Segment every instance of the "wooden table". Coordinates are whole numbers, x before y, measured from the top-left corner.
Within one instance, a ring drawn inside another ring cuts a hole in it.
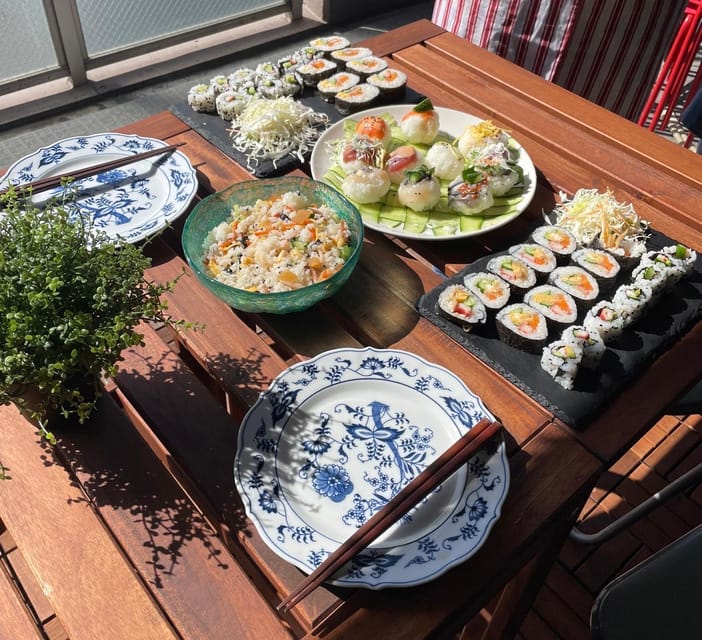
[[[305,312],[286,317],[237,314],[205,290],[188,270],[180,253],[178,225],[147,246],[153,262],[148,276],[164,281],[186,272],[168,299],[173,316],[206,323],[205,331],[175,336],[143,325],[144,346],[126,351],[118,375],[89,425],[62,433],[57,447],[48,448],[13,407],[1,407],[0,459],[11,479],[0,482],[0,519],[70,639],[203,638],[364,638],[407,639],[450,636],[505,586],[489,637],[507,637],[518,625],[540,580],[599,475],[664,412],[667,405],[700,377],[699,358],[689,356],[702,347],[702,326],[696,325],[607,407],[585,430],[575,432],[417,314],[418,297],[473,260],[523,237],[560,190],[572,193],[580,187],[609,188],[663,232],[702,251],[702,219],[699,215],[702,159],[422,20],[368,40],[365,44],[408,73],[410,85],[440,105],[491,118],[521,141],[540,172],[537,192],[529,211],[505,227],[469,240],[435,243],[405,242],[368,230],[359,266],[341,294]],[[424,586],[376,591],[320,588],[282,620],[274,606],[301,580],[302,574],[270,550],[247,519],[233,483],[234,446],[239,422],[262,390],[287,366],[333,348],[367,346],[405,348],[460,375],[506,426],[512,483],[500,518],[476,556]],[[185,144],[184,151],[198,170],[201,197],[248,177],[248,173],[169,112],[163,112],[122,130]],[[31,625],[14,589],[0,576],[0,637],[36,637],[18,630]]]

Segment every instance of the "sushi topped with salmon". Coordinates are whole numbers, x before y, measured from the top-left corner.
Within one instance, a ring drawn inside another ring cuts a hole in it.
[[[423,155],[418,149],[411,145],[402,145],[392,150],[387,156],[385,162],[385,168],[389,175],[392,183],[399,184],[403,179],[407,171],[415,170],[422,164],[424,159]]]
[[[359,138],[363,138],[371,141],[381,146],[385,149],[388,149],[392,141],[391,127],[383,117],[376,115],[366,115],[359,120],[354,129],[354,135]]]
[[[412,144],[418,144],[431,145],[437,138],[439,131],[439,114],[434,110],[432,102],[428,99],[424,99],[401,117],[399,124],[402,133],[408,142]]]

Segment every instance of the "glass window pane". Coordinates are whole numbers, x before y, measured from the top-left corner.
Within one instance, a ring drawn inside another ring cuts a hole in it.
[[[0,22],[3,26],[0,41],[0,82],[57,68],[58,61],[50,35],[42,0],[0,0]]]
[[[253,12],[288,4],[287,0],[119,0],[77,0],[77,6],[81,22],[88,54],[90,58],[135,44],[156,39]]]

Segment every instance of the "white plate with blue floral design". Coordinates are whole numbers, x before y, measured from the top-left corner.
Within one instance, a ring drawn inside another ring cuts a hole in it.
[[[75,188],[78,197],[68,205],[76,213],[92,219],[94,226],[113,239],[133,243],[141,241],[162,230],[186,210],[197,191],[197,180],[195,170],[182,152],[177,150],[162,156],[155,156],[75,182],[70,188]],[[163,141],[139,136],[114,133],[67,138],[40,149],[15,162],[0,180],[0,190],[12,184],[22,184],[147,151],[156,147],[167,146]],[[62,187],[33,195],[33,201],[39,205],[62,194]]]
[[[309,574],[348,537],[483,416],[492,417],[477,396],[453,373],[405,351],[366,349],[335,349],[285,370],[265,391],[246,415],[240,429],[234,471],[235,481],[249,516],[265,540],[274,551]],[[474,554],[483,543],[498,517],[509,487],[509,469],[504,441],[500,438],[489,443],[446,482],[337,573],[330,582],[340,586],[373,588],[408,586],[430,581]]]

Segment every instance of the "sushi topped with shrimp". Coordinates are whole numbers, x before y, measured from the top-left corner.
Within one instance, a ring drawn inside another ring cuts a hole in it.
[[[410,144],[418,144],[431,145],[436,139],[439,133],[439,115],[435,110],[432,103],[429,99],[424,99],[403,115],[400,120],[399,125],[403,135]]]

